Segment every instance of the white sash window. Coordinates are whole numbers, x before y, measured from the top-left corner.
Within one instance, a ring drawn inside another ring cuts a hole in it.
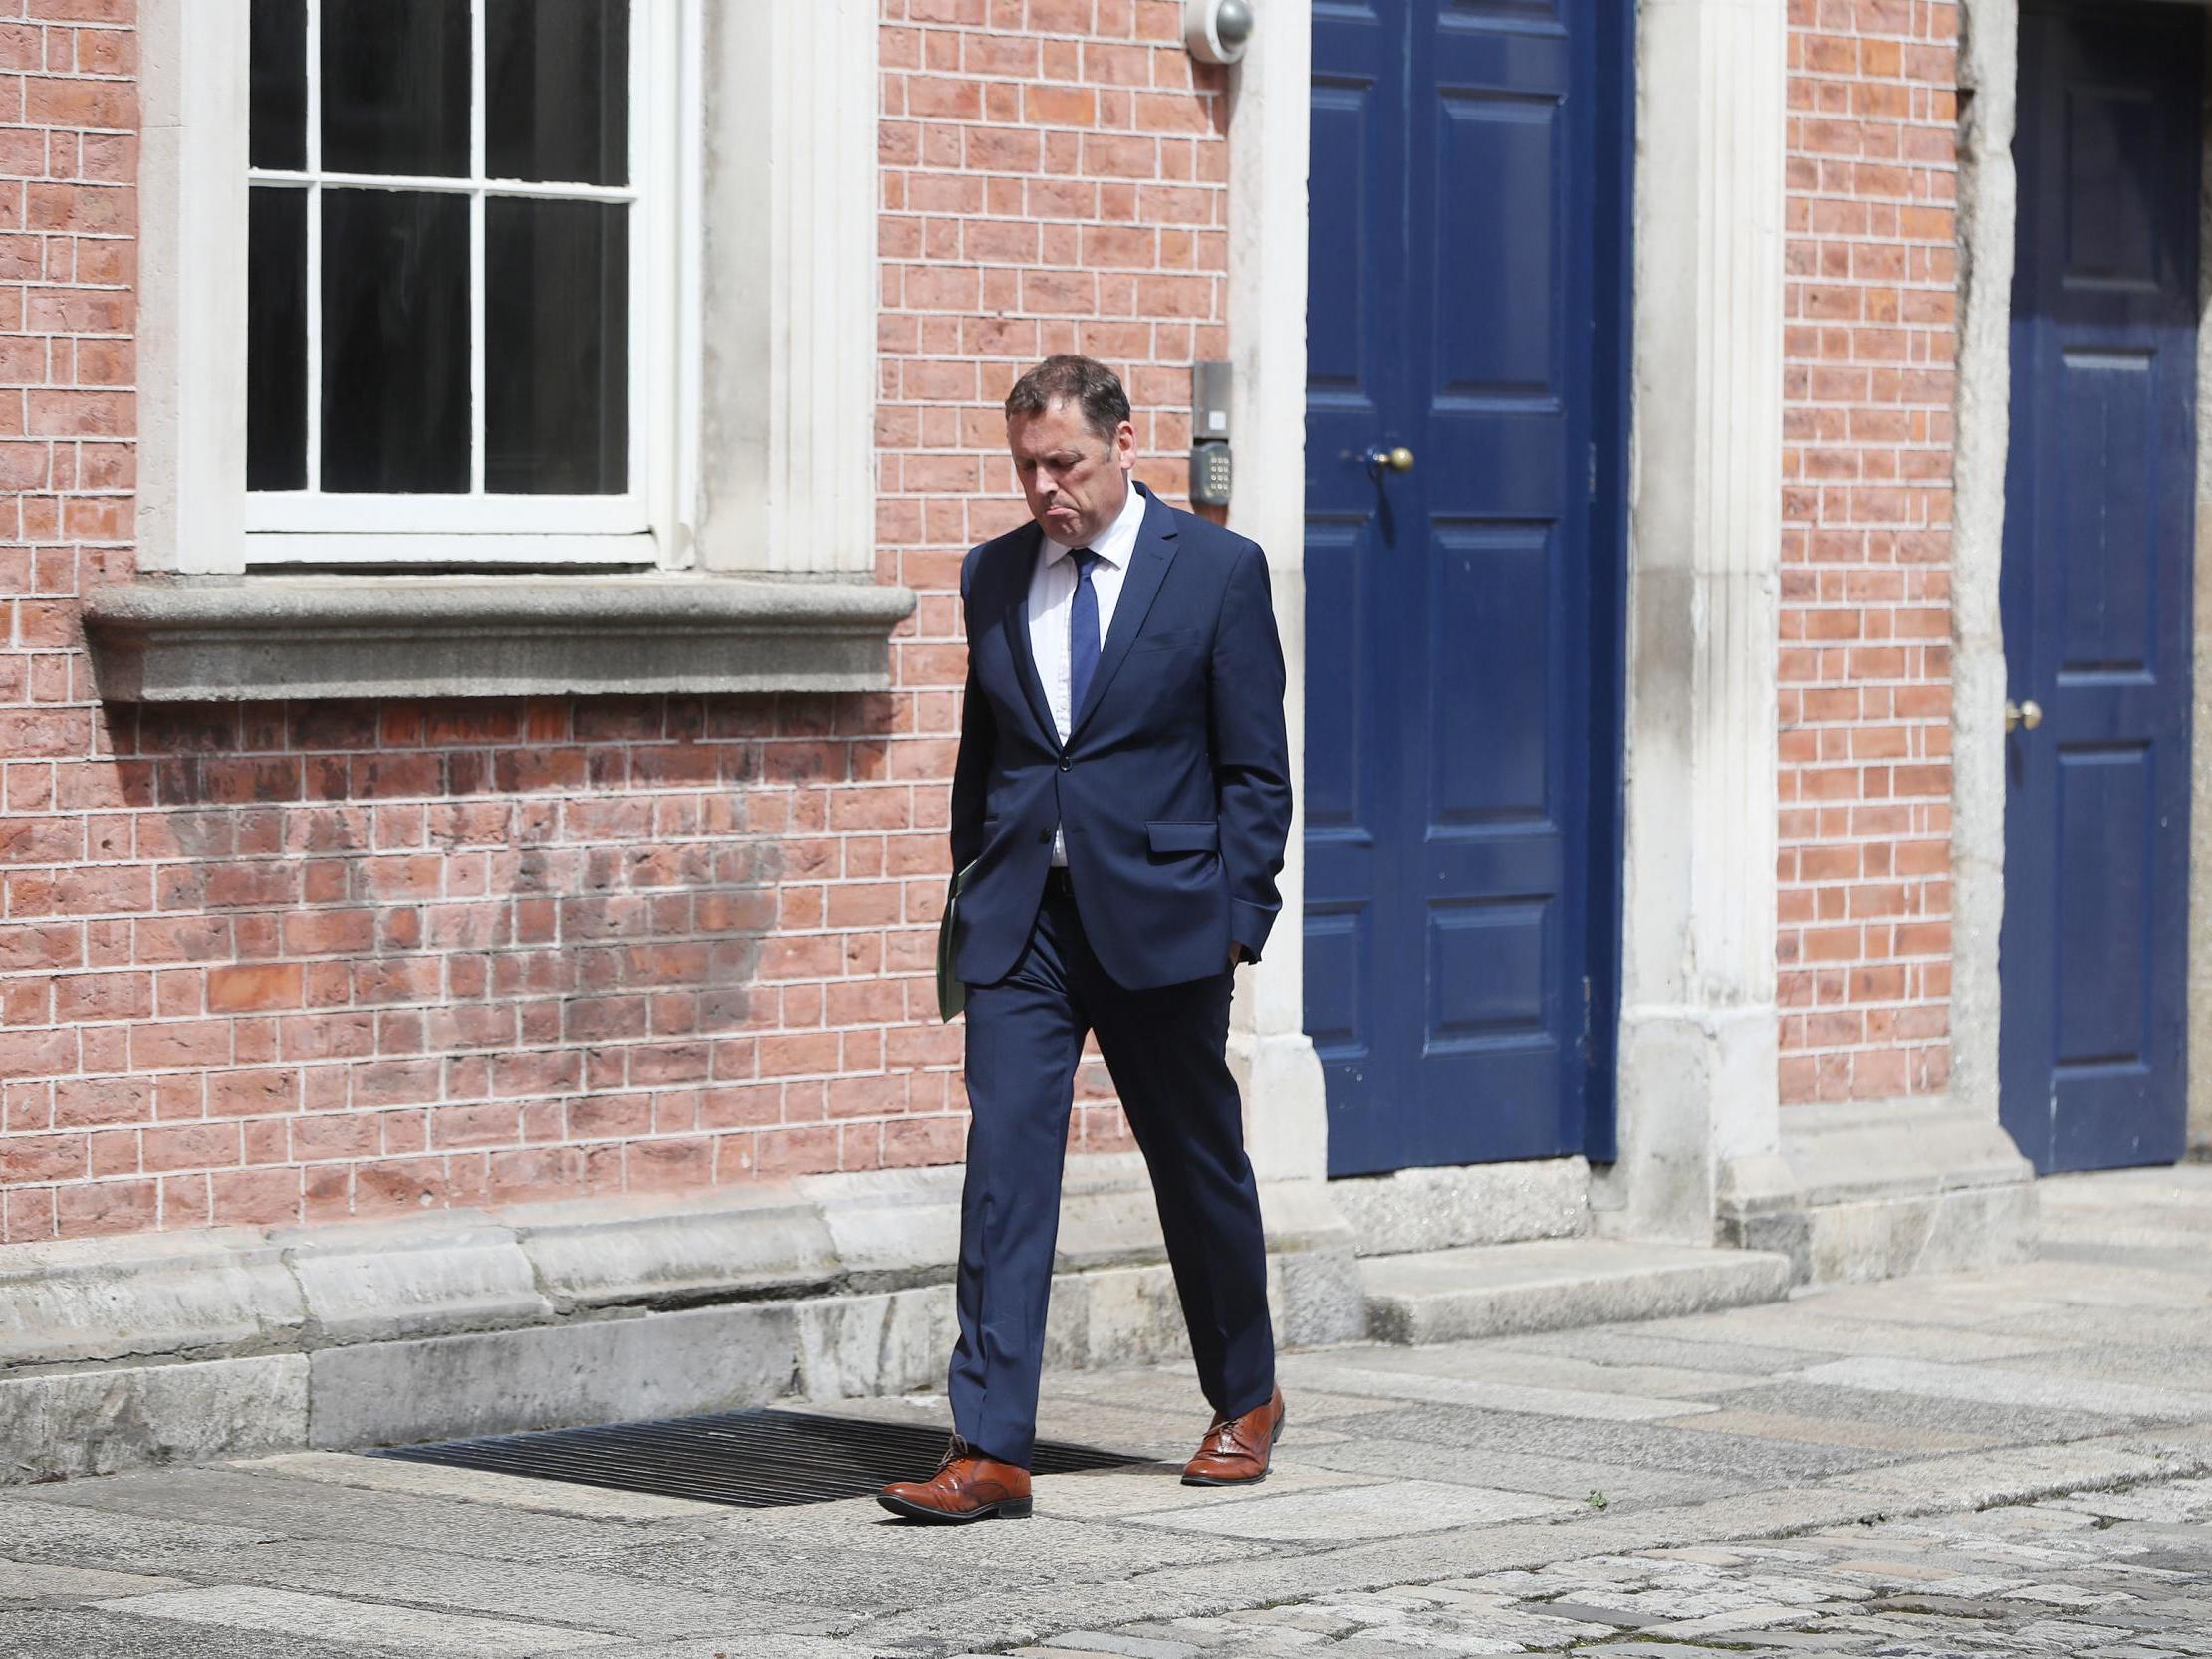
[[[455,548],[420,539],[468,534],[468,562],[659,564],[654,535],[668,496],[678,259],[669,204],[675,172],[677,5],[640,0],[254,0],[251,8],[246,371],[246,565],[452,564]]]
[[[532,570],[558,581],[618,573],[872,578],[879,16],[875,0],[141,0],[144,119],[141,185],[139,569],[190,577],[497,575],[519,596]]]

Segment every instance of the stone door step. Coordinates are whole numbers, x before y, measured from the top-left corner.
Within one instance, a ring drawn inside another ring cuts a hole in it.
[[[1368,1258],[1360,1262],[1369,1338],[1406,1346],[1673,1316],[1782,1300],[1792,1285],[1791,1261],[1782,1254],[1579,1237]]]

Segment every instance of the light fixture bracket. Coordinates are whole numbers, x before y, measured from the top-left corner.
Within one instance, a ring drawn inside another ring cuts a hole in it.
[[[1251,0],[1184,0],[1184,38],[1187,49],[1200,62],[1218,65],[1233,64],[1243,57],[1256,23]]]

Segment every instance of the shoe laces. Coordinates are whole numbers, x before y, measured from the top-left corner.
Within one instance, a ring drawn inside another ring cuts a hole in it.
[[[974,1455],[973,1448],[956,1432],[951,1437],[937,1467],[937,1473],[942,1473],[956,1462],[964,1458]]]
[[[1236,1436],[1234,1420],[1223,1419],[1210,1430],[1202,1449],[1205,1454],[1224,1457],[1237,1455],[1244,1450]]]

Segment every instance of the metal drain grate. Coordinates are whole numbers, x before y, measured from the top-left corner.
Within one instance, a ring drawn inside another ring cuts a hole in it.
[[[947,1440],[944,1429],[769,1409],[504,1435],[371,1451],[369,1456],[460,1467],[753,1508],[809,1504],[870,1495],[887,1481],[925,1477],[934,1470]],[[1047,1474],[1141,1465],[1151,1460],[1063,1443],[1037,1443],[1033,1472]]]

